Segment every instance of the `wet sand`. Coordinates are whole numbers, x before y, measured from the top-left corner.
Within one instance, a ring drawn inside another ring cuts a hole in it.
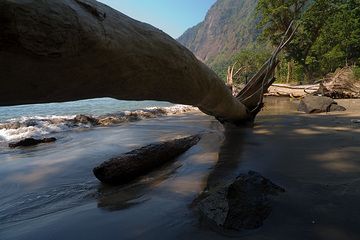
[[[349,109],[345,112],[311,115],[296,112],[296,102],[278,98],[268,98],[265,110],[258,116],[254,128],[237,128],[229,126],[223,127],[210,117],[198,113],[166,118],[159,120],[148,120],[128,125],[136,130],[141,125],[147,137],[143,140],[139,133],[131,140],[143,144],[161,136],[172,137],[178,135],[201,131],[205,134],[199,144],[173,162],[131,184],[115,188],[104,186],[94,180],[90,174],[85,176],[90,183],[85,195],[74,195],[82,201],[60,211],[48,212],[41,216],[0,224],[0,239],[225,239],[230,238],[249,239],[300,239],[360,239],[360,138],[360,124],[353,120],[360,119],[360,100],[338,100],[340,104]],[[195,197],[206,187],[211,187],[249,170],[254,170],[286,189],[286,193],[275,199],[273,211],[262,227],[253,231],[219,233],[200,223],[190,206]],[[74,166],[89,169],[108,155],[99,154],[87,164],[80,158]],[[49,172],[45,179],[51,187],[60,178],[58,172]],[[125,152],[132,146],[128,145],[121,150]],[[72,172],[68,177],[78,173],[79,169]],[[85,142],[95,136],[88,136]],[[66,201],[75,202],[65,198],[62,202]]]
[[[246,130],[244,136],[245,142],[240,159],[241,170],[250,169],[260,172],[285,188],[288,192],[280,196],[274,207],[273,212],[265,222],[264,227],[242,239],[324,239],[328,240],[337,239],[360,239],[360,201],[360,124],[353,121],[360,118],[360,100],[338,100],[339,104],[344,106],[349,110],[344,112],[310,115],[299,113],[273,115],[271,107],[267,109],[266,113],[258,118],[255,128]]]

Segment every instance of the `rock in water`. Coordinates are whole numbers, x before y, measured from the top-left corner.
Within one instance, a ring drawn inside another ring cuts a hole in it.
[[[51,138],[45,138],[41,139],[27,138],[17,142],[11,143],[9,143],[9,147],[12,148],[21,147],[34,146],[43,143],[48,143],[55,142],[57,139],[53,137]]]
[[[171,160],[186,151],[200,140],[200,136],[196,135],[164,142],[148,145],[138,149],[133,150],[118,157],[109,160],[94,168],[93,173],[101,182],[112,185],[116,185],[126,183],[137,178],[137,177],[141,176]]]
[[[225,229],[237,230],[246,229],[254,229],[260,227],[271,212],[272,209],[270,196],[285,192],[285,190],[271,182],[270,180],[253,171],[249,171],[248,174],[240,174],[233,183],[218,188],[205,194],[208,195],[201,200],[196,205],[202,218],[211,223],[215,223],[216,225]]]
[[[328,97],[307,95],[301,101],[298,107],[298,111],[304,112],[307,113],[318,113],[336,111],[344,111],[347,109],[343,107],[338,105],[334,100]]]
[[[98,121],[97,119],[93,117],[80,114],[80,115],[75,116],[75,118],[73,120],[74,123],[77,124],[87,124],[94,125],[92,126],[98,125]]]

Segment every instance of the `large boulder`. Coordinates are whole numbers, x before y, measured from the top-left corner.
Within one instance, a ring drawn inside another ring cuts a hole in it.
[[[312,113],[320,113],[325,112],[340,111],[344,111],[347,109],[339,105],[332,99],[328,97],[307,95],[301,100],[299,105],[298,107],[298,111],[299,111],[311,114]]]
[[[205,193],[198,198],[201,199],[196,201],[195,205],[201,217],[201,219],[207,223],[214,224],[223,229],[239,230],[244,229],[254,229],[262,226],[264,220],[270,215],[272,208],[272,200],[271,196],[275,196],[285,191],[284,189],[271,182],[270,180],[253,171],[250,171],[246,174],[242,174],[237,177],[235,181],[230,184],[218,187]]]

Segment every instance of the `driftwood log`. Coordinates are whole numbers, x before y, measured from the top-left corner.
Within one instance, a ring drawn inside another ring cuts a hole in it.
[[[360,81],[356,77],[353,68],[348,66],[341,69],[339,69],[334,73],[328,76],[327,77],[322,84],[322,88],[319,89],[319,93],[324,96],[338,99],[339,98],[360,98]]]
[[[299,98],[303,97],[309,94],[314,94],[319,88],[319,84],[307,85],[299,85],[279,84],[272,84],[268,89],[267,93],[264,94],[267,96],[275,96]]]
[[[92,0],[44,0],[40,1],[2,0],[0,4],[0,72],[1,79],[0,98],[0,105],[10,105],[51,102],[58,102],[101,97],[109,97],[126,100],[160,100],[196,106],[205,113],[212,115],[223,121],[239,123],[252,120],[261,107],[262,95],[273,80],[273,72],[277,62],[275,57],[288,41],[284,41],[271,58],[243,90],[237,98],[233,97],[223,81],[211,70],[201,62],[188,50],[166,34],[150,25],[137,21],[99,2]]]
[[[151,144],[124,154],[118,157],[109,160],[94,168],[93,171],[94,175],[102,182],[107,184],[114,185],[123,184],[133,180],[149,172],[155,168],[160,166],[167,162],[168,162],[186,151],[200,140],[200,136],[196,135],[192,136],[163,142],[155,144]]]

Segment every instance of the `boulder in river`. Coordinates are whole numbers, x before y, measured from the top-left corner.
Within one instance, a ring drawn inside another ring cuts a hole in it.
[[[227,185],[218,187],[205,193],[204,196],[200,196],[198,201],[195,204],[196,208],[200,214],[202,220],[211,224],[214,224],[224,229],[230,230],[253,229],[262,226],[263,222],[270,214],[272,210],[272,201],[271,196],[275,196],[286,191],[272,182],[268,179],[253,171],[250,171],[246,174],[242,174],[237,177],[235,181]]]
[[[332,99],[328,97],[307,95],[301,101],[298,107],[298,111],[304,112],[307,113],[320,113],[325,112],[340,111],[344,111],[347,109],[346,108],[339,105]]]
[[[152,144],[139,148],[107,161],[98,166],[93,169],[93,173],[101,182],[112,185],[117,185],[129,182],[145,174],[171,160],[188,150],[188,149],[199,142],[201,136],[195,135],[187,137],[153,144]]]
[[[81,115],[76,115],[74,119],[73,120],[74,124],[87,124],[94,125],[92,126],[98,125],[98,120],[95,118],[90,116],[79,114]]]
[[[21,140],[17,142],[9,143],[9,147],[11,148],[22,147],[34,146],[43,143],[48,143],[55,142],[57,139],[53,137],[49,138],[37,139],[32,138],[28,138]]]

